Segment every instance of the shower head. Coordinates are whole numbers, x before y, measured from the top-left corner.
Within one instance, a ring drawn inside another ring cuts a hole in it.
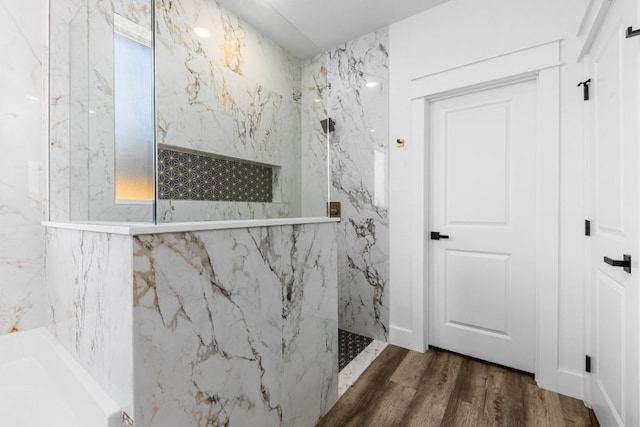
[[[332,118],[328,118],[320,121],[323,129],[323,131],[326,135],[328,132],[332,132],[335,131],[335,120],[331,119]]]

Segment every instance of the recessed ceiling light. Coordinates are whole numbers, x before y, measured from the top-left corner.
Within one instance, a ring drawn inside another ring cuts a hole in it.
[[[369,81],[371,82],[367,82],[365,86],[368,88],[372,88],[378,85],[378,83],[373,81]]]
[[[96,114],[96,111],[94,110],[88,110],[88,113],[91,114]]]
[[[317,103],[321,102],[323,100],[319,98],[316,98],[314,101]]]
[[[31,95],[27,95],[26,98],[29,100],[35,101],[39,100],[39,98],[35,96]]]
[[[368,130],[370,131],[369,132],[373,133],[377,131],[373,128],[372,128]]]
[[[211,35],[210,31],[205,28],[201,27],[195,27],[193,30],[196,35],[202,38],[209,38]]]

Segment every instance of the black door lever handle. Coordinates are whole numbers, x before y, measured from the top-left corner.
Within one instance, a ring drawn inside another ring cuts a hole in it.
[[[438,232],[431,232],[430,235],[430,239],[433,240],[447,239],[450,237],[447,235],[442,235]]]
[[[616,267],[623,267],[624,271],[628,273],[631,273],[631,256],[629,255],[623,255],[623,260],[615,260],[605,256],[604,258],[604,262],[609,265]]]

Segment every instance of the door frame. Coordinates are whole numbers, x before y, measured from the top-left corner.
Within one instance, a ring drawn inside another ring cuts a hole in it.
[[[413,214],[417,228],[412,246],[414,254],[413,259],[416,264],[421,263],[423,267],[414,269],[412,283],[414,299],[414,334],[422,334],[413,338],[414,347],[428,348],[429,315],[425,314],[429,308],[428,281],[430,275],[428,262],[431,258],[427,237],[429,218],[428,214],[429,162],[428,124],[430,102],[459,94],[502,85],[517,81],[532,80],[537,81],[536,190],[536,301],[535,378],[540,387],[575,396],[582,395],[582,377],[560,370],[558,363],[559,220],[560,88],[560,40],[554,40],[486,59],[413,79],[411,83],[412,124],[412,141],[423,141],[421,154],[416,161],[421,163],[415,174],[415,187],[412,192],[418,211]]]

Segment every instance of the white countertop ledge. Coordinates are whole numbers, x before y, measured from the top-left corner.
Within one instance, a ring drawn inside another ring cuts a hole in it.
[[[319,217],[310,217],[308,218],[286,218],[264,219],[207,221],[197,222],[164,223],[160,224],[116,222],[41,222],[44,227],[97,232],[126,235],[138,235],[185,232],[230,229],[280,226],[306,224],[329,223],[339,222],[341,218]]]

